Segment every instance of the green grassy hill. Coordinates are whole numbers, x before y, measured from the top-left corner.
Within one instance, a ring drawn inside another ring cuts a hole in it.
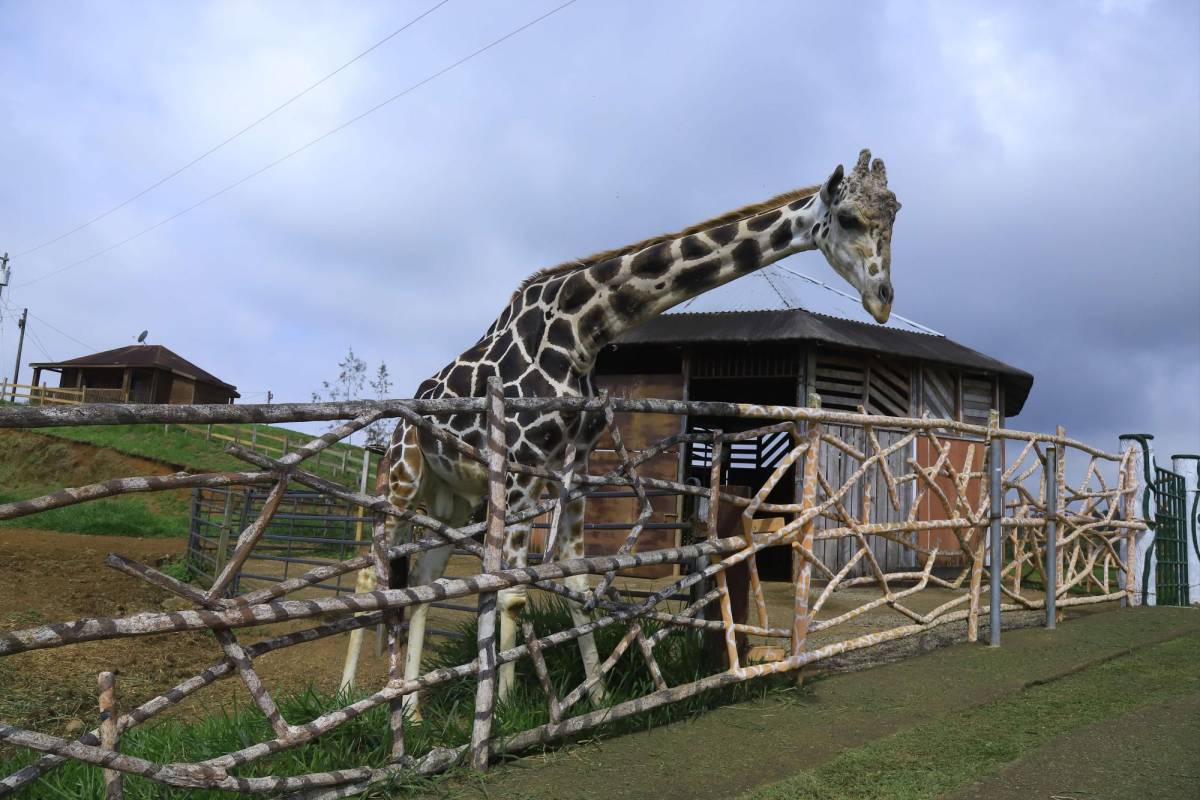
[[[0,431],[0,503],[29,498],[71,486],[78,486],[114,478],[138,475],[254,469],[244,462],[223,452],[226,443],[233,440],[275,458],[311,439],[311,435],[273,426],[226,425],[200,426],[120,425]],[[177,491],[131,495],[94,501],[0,523],[0,527],[22,527],[96,534],[144,536],[186,536],[189,491]],[[358,488],[362,466],[363,451],[361,447],[338,444],[321,454],[321,461],[309,460],[306,468],[325,477]],[[370,475],[374,474],[379,456],[371,454]]]

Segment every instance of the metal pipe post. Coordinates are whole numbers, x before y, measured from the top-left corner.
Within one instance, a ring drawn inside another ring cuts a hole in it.
[[[1003,555],[1002,550],[1002,530],[1001,519],[1003,514],[1001,441],[993,438],[990,443],[989,459],[990,473],[990,557],[989,561],[990,583],[989,628],[989,645],[995,647],[1000,646],[1000,625],[1001,583]]]
[[[1046,617],[1045,628],[1053,630],[1056,626],[1057,570],[1058,553],[1057,530],[1058,506],[1058,445],[1052,445],[1047,450],[1044,470],[1046,483],[1045,506],[1045,527],[1046,535],[1044,571],[1045,581],[1045,603]]]

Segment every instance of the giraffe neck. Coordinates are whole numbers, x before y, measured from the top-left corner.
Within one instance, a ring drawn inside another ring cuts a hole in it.
[[[573,321],[575,334],[569,360],[580,375],[589,373],[599,352],[621,334],[672,307],[790,255],[814,248],[828,229],[828,211],[818,193],[794,202],[705,230],[657,242],[641,250],[610,258],[577,271],[564,280],[556,302],[558,311]]]

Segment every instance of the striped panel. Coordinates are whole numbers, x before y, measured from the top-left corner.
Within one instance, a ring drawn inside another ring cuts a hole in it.
[[[865,405],[866,400],[865,381],[866,370],[862,361],[841,357],[817,355],[814,385],[824,408],[835,410],[856,411],[859,405]]]
[[[973,376],[963,375],[962,380],[962,420],[969,423],[983,425],[987,424],[990,410],[993,406],[993,384],[991,378],[986,376]]]
[[[869,413],[904,417],[911,416],[911,371],[907,364],[876,360],[871,363],[868,376],[867,408]]]
[[[690,367],[690,378],[768,377],[792,377],[800,375],[801,361],[799,353],[793,349],[775,348],[744,348],[737,350],[717,350],[713,352],[693,353]]]
[[[923,369],[923,406],[931,417],[953,419],[957,419],[956,386],[956,377],[953,371],[926,365]]]
[[[749,441],[726,442],[724,447],[728,469],[766,469],[774,467],[791,448],[790,435],[784,431]],[[691,467],[706,468],[711,467],[712,444],[699,442],[692,445],[690,463]],[[708,428],[692,427],[689,432],[708,432]]]

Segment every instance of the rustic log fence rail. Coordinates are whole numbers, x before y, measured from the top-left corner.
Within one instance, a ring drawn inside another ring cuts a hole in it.
[[[140,423],[192,425],[337,421],[336,427],[274,458],[232,441],[226,451],[251,464],[250,471],[120,478],[0,505],[0,521],[125,493],[181,489],[259,487],[270,490],[230,538],[205,590],[115,554],[108,566],[189,600],[194,610],[87,619],[0,633],[0,656],[91,641],[193,630],[211,630],[221,651],[211,666],[73,741],[0,723],[0,740],[43,753],[34,763],[0,780],[0,797],[12,793],[71,759],[103,767],[114,777],[128,772],[169,785],[308,798],[344,797],[406,770],[427,775],[464,761],[483,769],[490,758],[560,739],[722,686],[800,669],[838,654],[921,633],[951,622],[965,622],[968,640],[977,640],[984,619],[998,644],[1000,613],[1133,599],[1135,537],[1148,526],[1138,516],[1136,450],[1109,453],[1066,437],[1061,428],[1053,436],[931,418],[909,419],[781,406],[617,398],[505,398],[496,393],[486,398],[267,405],[0,407],[0,429]],[[485,519],[458,528],[310,472],[305,462],[378,419],[402,417],[429,429],[428,417],[461,412],[483,414],[490,427],[489,447],[481,451],[455,439],[447,443],[488,467],[490,510]],[[265,653],[379,624],[388,630],[389,679],[377,691],[307,722],[285,720],[253,665]],[[116,750],[117,737],[214,682],[237,674],[276,737],[200,763],[157,764]],[[368,551],[238,595],[235,580],[294,483],[303,485],[362,511],[369,532]],[[534,474],[561,484],[565,477],[537,464],[517,463],[499,451],[505,414],[544,409],[603,414],[620,463],[605,475],[574,471],[556,496],[524,511],[504,508],[504,473]],[[641,510],[618,552],[512,568],[500,560],[498,542],[506,527],[541,517],[556,520],[566,503],[605,486],[634,495]],[[603,675],[635,643],[655,686],[640,697],[569,715],[590,687],[585,683],[558,697],[543,653],[613,624],[628,632],[599,667]],[[295,776],[239,777],[237,767],[313,740],[382,704],[390,707],[391,761]],[[478,657],[405,681],[398,670],[402,625],[396,612],[411,605],[478,597]],[[404,753],[401,699],[408,694],[463,679],[477,681],[474,727],[470,743],[413,757]],[[371,569],[386,587],[391,560],[449,544],[482,560],[478,574],[362,594],[299,600],[288,595],[359,570]],[[494,592],[517,585],[533,586],[590,607],[591,621],[555,632],[524,628],[525,644],[496,652]],[[545,694],[550,722],[513,735],[494,736],[491,726],[498,666],[529,657]],[[649,522],[648,492],[669,492],[706,501],[708,522],[696,541],[673,547],[639,552],[637,534]],[[727,668],[688,683],[669,686],[655,660],[655,647],[674,631],[711,631],[723,636]],[[792,448],[750,497],[723,491],[721,451],[729,443],[784,431]],[[692,415],[760,424],[751,430],[680,433],[639,451],[624,448],[614,412]],[[675,447],[706,445],[712,467],[708,486],[645,476],[637,467]],[[756,559],[775,546],[791,552],[792,578],[785,611],[772,607],[754,568]],[[614,575],[635,567],[680,564],[680,574],[624,598],[609,588]],[[241,628],[308,619],[312,624],[244,647],[237,640]],[[749,565],[750,619],[733,613],[731,568]],[[889,570],[878,561],[871,543],[882,540],[912,552],[911,567]],[[717,509],[728,504],[745,520],[740,535],[718,538]],[[413,526],[414,541],[388,542],[384,522],[389,516]],[[767,496],[791,472],[797,485],[794,502],[767,502]],[[555,581],[578,573],[597,576],[591,591],[573,591]],[[753,660],[738,638],[783,644]],[[843,471],[835,476],[822,468],[822,454],[836,451]],[[781,524],[758,531],[752,524],[759,513],[785,517]],[[671,610],[663,601],[691,593],[687,608]],[[853,426],[864,434],[847,442],[840,426]],[[875,512],[891,507],[885,522]]]

